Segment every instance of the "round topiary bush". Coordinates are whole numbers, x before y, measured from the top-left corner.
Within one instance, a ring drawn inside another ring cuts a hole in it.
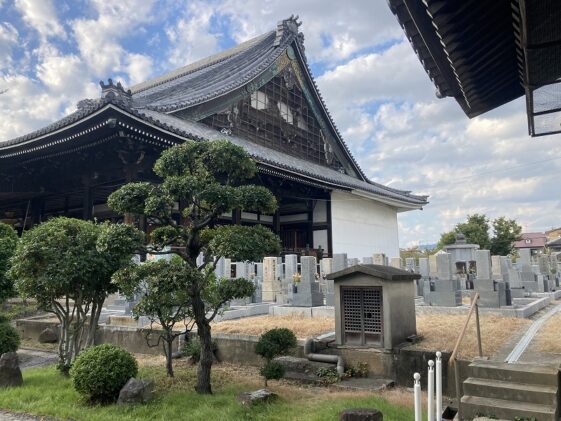
[[[255,350],[256,353],[269,361],[278,356],[284,355],[297,345],[297,339],[293,332],[286,328],[274,328],[262,335],[256,345]]]
[[[285,373],[285,367],[280,363],[276,361],[268,361],[260,370],[260,374],[264,377],[265,381],[265,386],[267,386],[267,380],[277,380],[282,379]]]
[[[117,400],[120,390],[127,382],[131,378],[136,376],[138,371],[138,365],[133,355],[124,349],[108,344],[104,344],[87,349],[79,355],[70,369],[70,373],[75,389],[82,395],[86,397],[93,402],[113,402]]]
[[[20,343],[20,337],[16,329],[10,325],[6,323],[0,323],[0,355],[9,352],[16,352],[19,347]]]

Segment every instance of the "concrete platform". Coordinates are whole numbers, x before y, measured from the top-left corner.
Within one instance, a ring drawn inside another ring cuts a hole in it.
[[[334,318],[334,307],[328,306],[306,307],[297,307],[285,305],[273,305],[269,311],[269,315],[278,316],[298,315],[304,317],[327,317]]]

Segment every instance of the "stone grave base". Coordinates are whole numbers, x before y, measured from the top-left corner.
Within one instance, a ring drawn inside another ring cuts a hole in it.
[[[275,316],[279,316],[298,315],[305,317],[334,317],[334,307],[328,306],[304,307],[298,307],[283,305],[275,305],[270,307],[269,311],[269,315]]]

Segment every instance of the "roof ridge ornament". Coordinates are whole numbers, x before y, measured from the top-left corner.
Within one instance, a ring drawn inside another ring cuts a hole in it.
[[[101,92],[101,98],[107,102],[109,102],[127,106],[132,106],[132,94],[131,90],[125,90],[120,81],[115,85],[110,77],[107,84],[100,80]]]
[[[290,17],[281,21],[277,22],[276,37],[274,42],[274,46],[276,47],[280,46],[283,41],[289,36],[292,35],[296,37],[300,43],[303,49],[303,45],[304,35],[299,31],[299,27],[302,25],[302,21],[298,21],[299,17],[298,15],[291,15]]]

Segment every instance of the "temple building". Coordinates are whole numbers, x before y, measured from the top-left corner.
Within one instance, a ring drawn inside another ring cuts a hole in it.
[[[226,139],[246,149],[258,163],[258,175],[253,182],[267,186],[276,196],[280,205],[276,215],[262,215],[239,212],[223,215],[223,223],[266,224],[281,236],[284,251],[323,250],[323,254],[348,253],[349,257],[364,257],[376,252],[399,256],[397,213],[422,208],[427,202],[427,197],[373,183],[363,172],[345,144],[324,103],[307,64],[299,21],[292,17],[279,23],[276,29],[227,50],[125,90],[120,83],[101,83],[101,98],[80,100],[75,112],[37,131],[0,143],[0,218],[22,230],[56,215],[102,220],[119,218],[106,205],[108,195],[125,183],[137,180],[159,182],[151,168],[163,149],[188,140],[211,140]],[[142,222],[149,230],[150,220]]]

